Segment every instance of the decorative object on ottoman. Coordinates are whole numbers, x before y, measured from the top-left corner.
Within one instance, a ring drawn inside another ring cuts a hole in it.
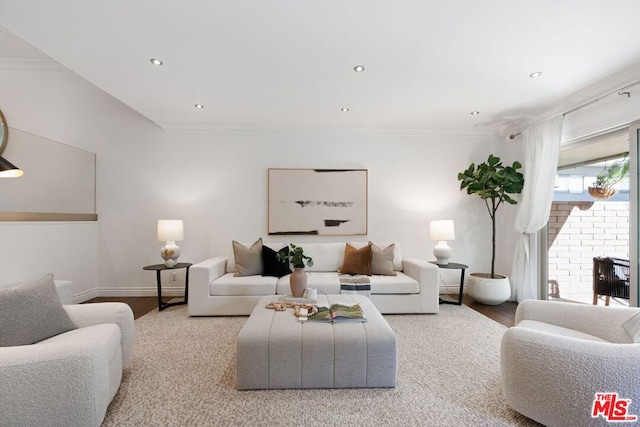
[[[180,248],[176,245],[175,241],[180,241],[184,240],[183,221],[181,220],[158,220],[157,225],[157,240],[166,242],[165,246],[161,249],[161,256],[165,261],[165,265],[170,268],[177,264],[177,260],[181,253]]]
[[[430,222],[430,240],[438,241],[438,244],[434,247],[433,252],[436,259],[436,264],[441,265],[447,265],[452,252],[450,247],[448,245],[446,241],[455,240],[455,232],[453,220],[438,220]]]
[[[294,267],[294,271],[290,276],[290,284],[292,295],[295,297],[302,297],[306,288],[307,278],[304,270],[305,266],[313,267],[313,261],[311,257],[304,255],[303,248],[294,244],[290,244],[290,248],[287,252],[284,247],[276,254],[279,260],[284,263],[290,263]]]
[[[518,203],[509,195],[521,193],[524,185],[524,175],[517,171],[523,166],[515,160],[511,166],[504,166],[500,158],[490,154],[486,162],[477,165],[473,163],[463,172],[458,174],[458,180],[461,181],[460,190],[466,189],[469,195],[477,194],[485,203],[492,222],[492,245],[491,274],[485,274],[471,273],[467,293],[473,297],[473,293],[487,304],[496,305],[509,299],[511,292],[507,277],[495,274],[496,230],[496,213],[501,204],[506,203],[514,205]],[[481,278],[482,285],[474,286],[473,281]],[[498,289],[488,292],[486,288],[495,285]],[[506,285],[509,290],[508,295],[504,290]],[[504,297],[501,302],[497,296]]]

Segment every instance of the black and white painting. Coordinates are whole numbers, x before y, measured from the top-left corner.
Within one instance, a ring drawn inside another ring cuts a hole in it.
[[[268,169],[268,234],[273,235],[292,235],[297,234],[320,235],[367,235],[367,169]]]

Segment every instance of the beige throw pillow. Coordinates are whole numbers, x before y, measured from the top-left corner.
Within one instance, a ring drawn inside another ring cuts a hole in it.
[[[379,247],[371,242],[369,242],[371,249],[371,274],[375,275],[396,276],[397,274],[394,270],[393,260],[394,258],[395,244],[392,244],[381,250]]]
[[[343,262],[339,272],[345,274],[358,275],[356,274],[371,275],[371,245],[369,244],[359,249],[357,249],[347,243],[345,247],[345,250]]]
[[[259,238],[249,249],[236,241],[232,241],[235,261],[235,271],[234,276],[239,277],[255,275],[260,275],[263,273],[262,252],[262,238]]]

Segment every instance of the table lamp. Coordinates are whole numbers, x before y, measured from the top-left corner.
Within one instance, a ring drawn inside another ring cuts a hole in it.
[[[452,220],[438,220],[430,222],[430,239],[438,242],[438,244],[434,247],[433,252],[436,259],[436,263],[440,265],[448,265],[448,261],[451,256],[452,252],[451,248],[448,246],[447,241],[451,240],[455,240],[454,221]]]
[[[164,247],[161,250],[161,256],[165,261],[165,265],[170,268],[174,267],[177,263],[177,260],[180,255],[180,248],[174,243],[177,241],[181,241],[184,239],[183,220],[158,220],[157,229],[157,240],[166,242]]]

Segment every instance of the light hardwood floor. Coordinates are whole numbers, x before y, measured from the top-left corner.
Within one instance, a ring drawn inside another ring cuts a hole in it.
[[[465,295],[463,298],[463,303],[471,308],[492,319],[508,327],[513,326],[517,304],[513,302],[507,302],[494,306],[489,306],[477,303],[469,297]],[[157,308],[157,297],[100,297],[87,301],[87,303],[100,302],[110,302],[114,301],[127,303],[131,307],[136,319]],[[457,299],[457,295],[451,295],[452,298]],[[168,297],[167,301],[173,297]]]

